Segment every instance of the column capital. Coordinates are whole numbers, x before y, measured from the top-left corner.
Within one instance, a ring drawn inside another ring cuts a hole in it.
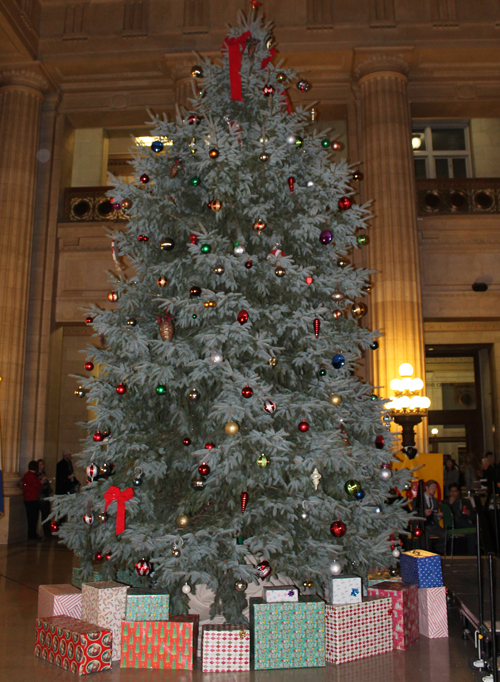
[[[406,48],[400,49],[386,49],[379,50],[366,50],[364,49],[356,50],[355,59],[354,72],[356,77],[360,83],[365,80],[383,73],[393,75],[406,81],[410,66],[410,61],[413,50]]]
[[[0,88],[28,88],[38,93],[43,100],[43,93],[49,89],[49,82],[38,71],[27,68],[11,68],[0,71]]]

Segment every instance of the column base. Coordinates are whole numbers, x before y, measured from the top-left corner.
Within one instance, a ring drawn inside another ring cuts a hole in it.
[[[0,545],[15,544],[13,543],[24,542],[27,540],[27,526],[26,515],[23,498],[20,494],[15,496],[4,496],[4,515],[0,519]]]

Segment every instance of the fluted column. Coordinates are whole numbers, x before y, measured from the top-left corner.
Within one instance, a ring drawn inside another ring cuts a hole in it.
[[[369,233],[368,260],[369,267],[377,272],[371,296],[371,324],[373,329],[380,329],[384,334],[378,351],[371,354],[373,384],[380,387],[379,394],[387,398],[390,394],[390,380],[399,376],[398,369],[402,362],[411,362],[417,375],[425,381],[423,328],[416,215],[416,196],[411,138],[411,121],[407,91],[407,65],[402,57],[382,54],[370,54],[358,67],[362,119],[366,196],[373,200],[372,210],[374,214]]]
[[[22,403],[25,360],[26,332],[28,323],[28,301],[38,146],[41,108],[47,83],[41,76],[28,70],[13,69],[0,72],[0,318],[1,322],[0,345],[0,415],[4,480],[4,491],[6,495],[18,493]]]

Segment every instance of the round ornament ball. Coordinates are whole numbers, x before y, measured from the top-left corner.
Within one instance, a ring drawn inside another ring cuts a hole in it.
[[[123,395],[127,393],[127,385],[122,382],[116,387],[116,393],[119,395]]]
[[[154,140],[151,144],[151,150],[155,153],[160,153],[164,150],[164,145],[162,141],[160,140]]]
[[[347,494],[355,496],[361,489],[361,485],[358,480],[352,479],[350,479],[345,483],[344,488]]]
[[[190,445],[191,445],[191,439],[187,437],[183,439],[183,443],[186,447]]]
[[[339,152],[342,148],[342,144],[339,141],[335,140],[337,141],[333,141],[331,145],[332,150]]]
[[[321,141],[321,146],[326,149],[330,147],[330,143],[331,144],[329,139],[326,138]]]
[[[351,312],[352,316],[356,319],[358,319],[366,315],[368,311],[367,305],[362,302],[357,302],[351,306]]]
[[[203,244],[200,249],[202,253],[210,253],[211,251],[211,246],[208,244]]]
[[[345,359],[343,355],[341,354],[335,354],[332,359],[332,366],[336,369],[341,369],[345,364]]]
[[[98,521],[101,523],[105,523],[107,519],[108,515],[106,515],[108,514],[103,512],[98,514]]]
[[[171,554],[176,558],[178,558],[181,554],[180,548],[178,546],[174,546],[172,549]]]
[[[191,487],[195,490],[200,490],[204,488],[205,486],[205,482],[203,478],[199,476],[195,476],[191,481]]]
[[[330,527],[330,531],[333,536],[339,538],[344,536],[346,532],[346,526],[342,521],[338,520],[332,523]]]
[[[132,328],[130,327],[134,327],[137,325],[137,321],[133,318],[129,318],[126,323],[127,327]]]
[[[179,528],[184,528],[188,526],[189,524],[189,517],[185,514],[180,514],[176,519],[176,523]]]
[[[147,560],[143,558],[135,564],[135,568],[136,572],[139,576],[147,576],[150,574],[151,570],[151,564]]]
[[[242,325],[246,323],[248,321],[249,317],[248,312],[245,310],[241,310],[238,314],[237,318],[238,322]]]
[[[190,297],[193,298],[201,296],[201,288],[196,286],[194,286],[190,288]]]
[[[319,239],[320,243],[324,245],[328,245],[332,240],[333,236],[331,231],[327,230],[323,230],[320,234]]]
[[[191,69],[191,73],[192,77],[197,78],[202,78],[203,76],[203,71],[201,66],[199,65],[194,65]]]
[[[190,594],[191,590],[191,589],[190,585],[186,582],[182,587],[182,591],[184,595]]]
[[[395,558],[399,558],[401,554],[401,553],[400,549],[396,548],[393,550],[392,551],[392,556]]]
[[[293,134],[291,133],[287,135],[285,139],[287,144],[294,145],[296,142],[296,136]]]
[[[248,385],[246,385],[242,390],[242,396],[247,399],[251,397],[253,394],[253,389]]]
[[[389,571],[391,577],[396,577],[399,575],[399,571],[397,567],[391,567],[390,566]]]
[[[345,211],[351,208],[352,206],[352,201],[349,197],[345,196],[340,198],[338,202],[338,206],[341,211]]]
[[[264,96],[268,97],[274,94],[274,87],[270,84],[265,84],[262,89]]]
[[[210,360],[214,365],[218,365],[222,363],[223,361],[223,354],[218,351],[216,351],[210,355]]]
[[[263,453],[262,453],[257,460],[257,465],[261,468],[265,468],[269,465],[270,461],[268,457]]]
[[[374,351],[378,349],[379,348],[379,344],[378,341],[374,341],[369,345],[370,349]]]
[[[85,324],[87,325],[91,325],[93,322],[93,318],[89,316],[87,316],[85,320]]]
[[[361,488],[354,496],[356,500],[361,501],[363,500],[365,496],[365,493]]]
[[[149,176],[145,173],[140,176],[140,182],[143,184],[147,184],[149,181]]]
[[[108,301],[112,302],[116,302],[118,299],[118,295],[116,292],[112,291],[108,293],[107,296]]]
[[[198,401],[200,397],[200,395],[199,391],[195,388],[193,388],[188,395],[189,395],[189,398],[193,403]]]
[[[253,223],[253,229],[259,234],[260,234],[265,230],[267,226],[265,222],[260,219],[257,220],[257,221]]]
[[[327,375],[327,371],[326,367],[322,366],[319,370],[319,376],[322,377],[323,377]]]
[[[94,522],[94,515],[91,513],[87,513],[83,516],[83,520],[85,524],[89,526],[93,524]]]
[[[99,562],[103,560],[103,555],[101,551],[97,551],[94,556],[94,560]]]
[[[215,212],[218,212],[222,210],[222,203],[220,200],[216,199],[209,202],[209,208]]]
[[[299,431],[303,432],[307,432],[309,430],[310,426],[308,422],[304,420],[303,420],[299,423],[298,427]]]
[[[92,480],[94,478],[98,475],[99,471],[99,470],[98,466],[94,463],[92,463],[86,467],[86,474],[88,478]]]
[[[385,482],[388,482],[392,477],[392,472],[388,465],[384,465],[381,469],[380,474],[380,479]]]
[[[243,254],[245,252],[245,248],[237,241],[233,243],[233,253],[238,256]]]
[[[300,515],[302,520],[307,520],[309,517],[309,512],[305,509],[304,508]]]
[[[297,82],[296,87],[302,92],[306,92],[309,88],[310,87],[309,83],[306,79],[302,79]]]
[[[379,434],[379,435],[376,436],[375,441],[375,447],[378,449],[383,449],[385,444],[385,440],[383,436]]]
[[[378,505],[375,507],[374,508],[374,513],[379,514],[383,513],[382,512],[382,508]]]
[[[225,430],[226,434],[231,435],[235,435],[239,432],[239,427],[237,423],[233,421],[229,421],[225,426]]]
[[[304,143],[304,141],[302,137],[298,136],[296,136],[295,146],[299,149],[303,147]]]
[[[334,406],[338,406],[340,405],[342,401],[342,397],[336,393],[332,393],[329,398],[329,402]]]
[[[162,287],[162,288],[168,285],[168,279],[163,275],[161,275],[157,280],[157,282],[158,286]]]
[[[57,533],[60,527],[58,522],[56,521],[52,521],[50,524],[50,529],[51,533]]]
[[[163,384],[158,384],[155,389],[157,394],[160,395],[165,395],[167,390],[166,386]]]
[[[246,261],[244,265],[248,269],[252,268],[253,264],[251,257],[250,259]]]
[[[246,582],[242,580],[237,580],[235,583],[235,590],[239,592],[244,592],[247,588],[248,586]]]
[[[363,180],[364,176],[362,172],[358,170],[357,170],[353,173],[353,177],[352,175],[354,181],[359,182]]]
[[[272,572],[272,568],[269,562],[270,561],[265,560],[261,562],[256,566],[256,568],[259,576],[261,580],[263,580],[269,576]]]
[[[339,576],[342,572],[342,566],[339,561],[333,560],[330,564],[328,568],[329,572],[332,576]]]
[[[420,527],[418,527],[414,529],[413,534],[415,537],[419,537],[421,536],[423,531],[422,530]]]
[[[90,361],[89,361],[85,363],[85,369],[88,371],[92,371],[94,368],[94,364]]]
[[[356,237],[357,244],[360,246],[366,245],[368,240],[367,239],[366,235],[362,235],[362,234]]]
[[[271,400],[266,400],[264,403],[264,410],[269,414],[274,414],[277,408],[277,406],[275,402]]]
[[[277,266],[275,270],[275,274],[276,276],[281,278],[285,276],[286,272],[286,270],[281,266]]]
[[[203,462],[199,465],[198,470],[200,476],[208,476],[210,473],[210,469],[209,465],[205,462]]]
[[[214,273],[218,275],[220,275],[224,274],[225,270],[224,266],[221,264],[219,264],[214,267]]]

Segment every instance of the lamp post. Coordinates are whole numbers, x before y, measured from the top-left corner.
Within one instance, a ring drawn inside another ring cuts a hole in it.
[[[413,367],[408,363],[402,363],[399,368],[400,378],[394,378],[389,385],[395,394],[384,406],[390,413],[396,423],[402,427],[402,449],[411,460],[416,455],[414,427],[421,422],[423,417],[427,415],[427,411],[431,403],[428,397],[420,394],[424,386],[423,381],[419,378],[413,378]]]

